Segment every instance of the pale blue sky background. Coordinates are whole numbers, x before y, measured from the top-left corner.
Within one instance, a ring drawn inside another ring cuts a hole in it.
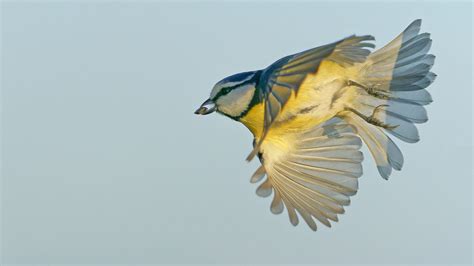
[[[468,4],[414,3],[205,3],[112,2],[63,3],[58,1],[40,4],[2,3],[1,73],[2,77],[2,188],[1,192],[2,222],[2,263],[289,263],[471,263],[472,256],[472,6]],[[338,224],[313,233],[304,225],[291,227],[286,214],[275,216],[269,212],[270,199],[257,198],[248,179],[258,165],[256,161],[249,164],[243,160],[251,148],[251,135],[242,125],[218,115],[199,117],[192,113],[208,95],[215,81],[233,73],[265,67],[282,56],[331,42],[354,33],[375,35],[379,47],[393,38],[416,18],[423,18],[422,30],[432,32],[433,44],[432,51],[437,57],[434,69],[439,79],[429,88],[435,102],[427,108],[431,121],[420,126],[421,141],[413,145],[398,142],[407,159],[403,171],[394,173],[389,181],[381,179],[367,153],[359,191]]]

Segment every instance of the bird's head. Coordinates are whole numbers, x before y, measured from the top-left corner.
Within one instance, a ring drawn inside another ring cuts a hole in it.
[[[255,100],[256,88],[256,82],[258,78],[258,71],[253,71],[251,72],[244,72],[227,77],[215,84],[208,99],[195,111],[195,114],[206,115],[216,111],[229,117],[236,120],[248,111],[251,106],[251,103]]]

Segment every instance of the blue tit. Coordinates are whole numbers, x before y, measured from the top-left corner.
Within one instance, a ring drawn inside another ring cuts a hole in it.
[[[251,177],[251,183],[261,182],[256,191],[257,195],[266,197],[274,193],[270,208],[274,214],[282,213],[286,209],[291,223],[296,226],[302,218],[313,231],[317,229],[316,220],[329,227],[338,220],[338,214],[344,213],[344,206],[349,205],[351,196],[358,191],[358,179],[362,174],[363,153],[359,150],[363,142],[367,146],[382,177],[388,179],[393,169],[401,171],[404,161],[401,151],[387,133],[405,142],[412,143],[419,141],[419,134],[415,124],[426,122],[428,118],[424,106],[433,101],[426,89],[434,80],[436,76],[431,70],[436,56],[428,54],[432,41],[429,33],[420,33],[421,20],[415,20],[396,38],[380,49],[376,50],[373,36],[351,36],[335,42],[281,58],[263,70],[251,71],[230,76],[218,82],[212,90],[209,98],[194,113],[204,115],[215,111],[244,124],[254,136],[253,149],[247,159],[257,156],[262,164]]]

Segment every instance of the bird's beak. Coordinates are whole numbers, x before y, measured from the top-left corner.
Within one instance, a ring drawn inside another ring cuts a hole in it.
[[[201,115],[206,115],[211,113],[215,111],[216,110],[216,106],[214,102],[212,100],[208,99],[193,113]]]

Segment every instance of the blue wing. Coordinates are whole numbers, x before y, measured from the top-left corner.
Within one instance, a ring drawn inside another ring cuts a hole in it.
[[[282,58],[272,64],[263,71],[259,81],[259,91],[264,101],[264,128],[262,136],[252,152],[247,158],[249,162],[257,153],[261,144],[273,122],[280,113],[294,90],[296,94],[300,86],[308,74],[316,73],[320,64],[324,60],[330,60],[342,65],[346,66],[365,61],[370,52],[367,48],[374,48],[375,46],[367,41],[375,40],[371,35],[364,36],[351,36],[336,42],[315,48]]]

